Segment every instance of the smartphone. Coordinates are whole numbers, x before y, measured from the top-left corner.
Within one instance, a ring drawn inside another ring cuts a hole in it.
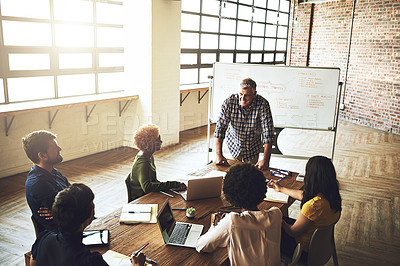
[[[101,230],[93,230],[85,231],[83,232],[83,236],[82,243],[87,246],[104,246],[109,245],[110,235],[109,231],[108,229],[105,229]]]

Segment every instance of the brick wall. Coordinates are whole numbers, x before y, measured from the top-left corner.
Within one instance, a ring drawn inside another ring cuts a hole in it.
[[[342,70],[340,81],[344,82],[343,102],[345,107],[339,114],[340,118],[363,125],[400,134],[400,0],[387,1],[371,0],[356,0],[355,11],[350,53],[348,58],[349,40],[352,15],[353,0],[344,0],[315,4],[311,40],[309,40],[309,28],[312,4],[299,4],[294,0],[292,4],[294,11],[293,31],[290,39],[288,61],[292,66],[306,66],[308,42],[311,42],[309,66],[338,67]],[[347,80],[345,79],[347,60],[349,60]]]

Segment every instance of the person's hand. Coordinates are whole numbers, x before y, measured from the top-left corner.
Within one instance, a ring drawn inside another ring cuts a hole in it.
[[[226,213],[220,212],[218,212],[214,214],[214,216],[213,225],[216,226],[219,222],[219,221],[225,217]]]
[[[264,170],[268,170],[269,168],[269,164],[268,164],[263,160],[261,160],[257,162],[255,166],[260,170],[262,171]]]
[[[271,181],[267,183],[268,188],[271,188],[278,192],[282,191],[281,190],[281,186],[282,187],[276,180],[271,180]]]
[[[217,154],[215,162],[216,165],[229,166],[230,166],[230,165],[225,157],[221,155],[219,157]]]
[[[135,265],[140,266],[145,265],[146,257],[141,251],[138,255],[135,256],[135,252],[131,255],[130,260],[133,265]]]
[[[185,183],[180,183],[179,187],[178,188],[179,191],[187,190],[187,187]]]
[[[42,218],[43,216],[45,220],[52,220],[53,218],[52,214],[52,210],[47,209],[49,208],[44,207],[40,207],[38,211],[39,214]]]

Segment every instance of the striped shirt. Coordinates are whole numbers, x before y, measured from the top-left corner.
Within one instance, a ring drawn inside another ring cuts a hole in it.
[[[247,111],[239,104],[239,94],[233,94],[223,102],[220,115],[216,127],[214,134],[214,138],[224,138],[227,130],[227,143],[229,150],[234,158],[236,158],[241,154],[245,162],[254,158],[261,152],[262,144],[273,143],[274,130],[273,121],[268,100],[257,94]],[[261,142],[261,134],[262,136],[263,142]]]

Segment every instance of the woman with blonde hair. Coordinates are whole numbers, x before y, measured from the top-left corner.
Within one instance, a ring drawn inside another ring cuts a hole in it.
[[[153,155],[156,151],[160,150],[162,142],[159,132],[159,129],[156,125],[142,125],[135,133],[134,138],[134,142],[139,151],[134,160],[131,172],[129,176],[132,198],[128,200],[131,201],[144,195],[150,192],[155,192],[169,189],[186,190],[186,184],[176,181],[159,182],[156,176],[156,168]]]

